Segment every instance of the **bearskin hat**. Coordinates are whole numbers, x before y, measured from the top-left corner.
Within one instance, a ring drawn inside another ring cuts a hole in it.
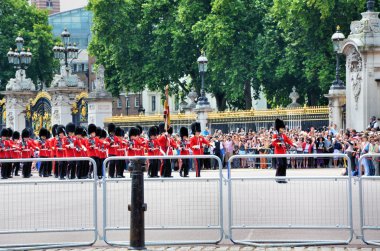
[[[167,132],[169,133],[167,134],[171,134],[169,135],[173,134],[173,127],[169,127],[171,128],[168,128]]]
[[[124,136],[122,132],[122,129],[120,127],[116,127],[115,130],[115,136]]]
[[[1,131],[1,137],[8,137],[8,130],[5,128],[4,127]]]
[[[12,137],[13,140],[19,140],[20,138],[20,133],[18,131],[14,131]]]
[[[39,132],[39,137],[41,138],[42,137],[46,137],[47,139],[48,135],[48,130],[46,128],[42,127]]]
[[[180,129],[180,133],[179,133],[181,138],[190,136],[188,134],[188,128],[184,127],[181,127]]]
[[[79,128],[78,126],[75,130],[75,135],[83,135],[83,131],[84,129],[83,128],[79,126]]]
[[[30,133],[28,129],[26,127],[24,130],[23,128],[22,135],[21,133],[22,138],[29,138],[30,137]]]
[[[107,133],[106,130],[102,129],[101,132],[100,138],[106,138],[107,137]]]
[[[140,130],[138,128],[134,127],[132,127],[131,129],[130,127],[129,134],[128,133],[129,137],[134,136],[139,136],[140,134]]]
[[[8,132],[8,137],[12,137],[13,133],[13,132],[12,128],[7,128]]]
[[[275,121],[275,128],[278,132],[280,128],[285,128],[285,124],[284,124],[283,120],[277,118]]]
[[[56,124],[55,123],[52,127],[52,131],[53,137],[56,137],[57,135],[57,131],[58,125]]]
[[[201,132],[201,126],[199,122],[195,122],[191,124],[191,129],[193,134],[195,134],[197,132]]]
[[[164,123],[160,123],[158,127],[159,127],[159,134],[161,134],[167,131],[165,129],[165,124]]]
[[[99,137],[101,136],[102,129],[100,127],[96,127],[96,136]]]
[[[135,128],[137,128],[139,131],[139,135],[141,135],[143,131],[143,129],[140,125],[136,125]]]
[[[114,133],[116,128],[115,124],[111,123],[109,124],[108,125],[108,131],[109,135],[110,133]]]
[[[81,128],[83,129],[82,133],[82,137],[87,137],[88,136],[87,129],[85,128]]]
[[[71,122],[67,124],[66,127],[66,132],[69,133],[74,133],[75,132],[75,128],[76,126],[72,123]]]
[[[157,136],[158,132],[156,126],[153,126],[149,128],[148,133],[148,137],[150,138],[152,136]]]
[[[61,134],[62,133],[66,136],[67,136],[66,129],[65,131],[65,126],[61,125],[60,124],[57,128],[56,133],[57,131],[57,135]]]
[[[92,124],[88,125],[88,134],[96,133],[96,129],[97,131],[96,125]]]
[[[51,137],[51,132],[48,130],[47,129],[48,134],[47,135],[47,139],[50,139]]]

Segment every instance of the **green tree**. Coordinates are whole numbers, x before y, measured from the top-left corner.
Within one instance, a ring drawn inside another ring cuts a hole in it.
[[[264,34],[260,39],[260,48],[259,53],[260,63],[257,74],[264,88],[269,103],[273,105],[285,105],[289,103],[288,95],[292,86],[296,86],[302,97],[308,96],[309,105],[316,105],[328,102],[322,95],[328,92],[335,75],[335,57],[330,38],[335,31],[337,25],[341,25],[345,34],[349,34],[349,25],[352,20],[360,19],[360,12],[364,11],[364,0],[307,0],[303,1],[293,0],[274,0],[273,6],[264,21],[266,26]]]
[[[24,48],[30,48],[33,55],[31,66],[27,69],[27,76],[32,79],[34,83],[41,82],[49,85],[52,79],[53,71],[57,64],[53,61],[53,54],[52,49],[54,42],[51,28],[48,24],[48,12],[40,10],[33,6],[30,6],[26,0],[2,0],[0,3],[0,53],[1,57],[0,62],[0,78],[1,84],[0,89],[5,89],[6,83],[10,78],[14,77],[15,71],[11,65],[9,65],[6,55],[10,48],[15,48],[15,38],[20,34],[25,40]]]

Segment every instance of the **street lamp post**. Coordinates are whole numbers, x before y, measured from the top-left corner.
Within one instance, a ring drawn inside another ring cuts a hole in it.
[[[54,55],[55,58],[60,60],[64,60],[64,62],[67,72],[69,69],[69,65],[68,60],[71,59],[76,59],[78,58],[79,50],[75,43],[73,44],[70,43],[70,39],[71,35],[66,28],[65,28],[63,32],[61,33],[62,43],[58,44],[53,47]]]
[[[341,43],[345,38],[344,34],[340,31],[340,27],[338,25],[337,30],[332,36],[331,39],[333,44],[334,50],[334,51],[336,54],[336,77],[332,84],[331,89],[345,89],[344,83],[341,79],[340,81],[340,63],[341,47]]]
[[[202,55],[198,58],[197,62],[198,62],[199,71],[201,78],[201,95],[198,99],[198,102],[196,102],[200,105],[209,105],[209,103],[207,97],[205,96],[204,81],[204,76],[207,71],[207,67],[208,61],[207,57],[206,57],[204,52],[202,50]]]
[[[29,48],[28,48],[26,52],[24,46],[23,48],[24,43],[24,39],[20,36],[15,39],[17,49],[13,51],[11,47],[9,51],[7,54],[9,64],[13,65],[15,69],[20,70],[26,70],[29,66],[31,64],[32,54]],[[21,76],[23,75],[23,71],[21,71]]]

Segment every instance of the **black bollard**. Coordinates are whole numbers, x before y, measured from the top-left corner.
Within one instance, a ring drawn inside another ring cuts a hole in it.
[[[131,160],[132,168],[132,175],[131,173],[132,180],[131,199],[131,203],[128,207],[128,209],[131,213],[130,230],[130,245],[129,249],[138,250],[146,250],[145,243],[145,228],[144,213],[147,209],[147,206],[144,202],[144,180],[143,176],[142,163],[143,160]]]

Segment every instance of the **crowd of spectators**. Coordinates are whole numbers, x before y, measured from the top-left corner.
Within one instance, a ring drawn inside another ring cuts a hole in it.
[[[371,122],[367,130],[358,133],[355,129],[337,130],[336,125],[329,126],[316,129],[312,127],[306,130],[296,129],[287,129],[286,133],[291,140],[297,145],[288,147],[288,154],[302,154],[313,153],[317,154],[328,153],[344,153],[349,157],[351,164],[353,175],[358,175],[359,165],[359,157],[366,153],[379,153],[380,149],[380,133],[376,118],[371,118]],[[273,153],[272,140],[272,136],[275,132],[273,128],[268,129],[262,128],[257,131],[240,129],[235,131],[225,132],[218,130],[211,132],[207,129],[202,134],[211,142],[211,146],[204,146],[204,155],[213,154],[219,157],[223,160],[223,167],[226,168],[228,164],[228,160],[231,156],[238,155],[256,154],[257,155]],[[288,168],[346,168],[343,174],[347,174],[347,160],[343,158],[324,158],[316,156],[317,157],[300,157],[288,158]],[[276,168],[276,158],[271,158],[257,157],[255,158],[236,158],[231,164],[231,168],[255,168],[259,169]],[[362,174],[367,176],[380,175],[379,165],[380,157],[372,157],[370,158],[364,158],[360,164],[363,172]],[[205,160],[203,163],[203,169],[217,169],[217,162],[212,160]]]

